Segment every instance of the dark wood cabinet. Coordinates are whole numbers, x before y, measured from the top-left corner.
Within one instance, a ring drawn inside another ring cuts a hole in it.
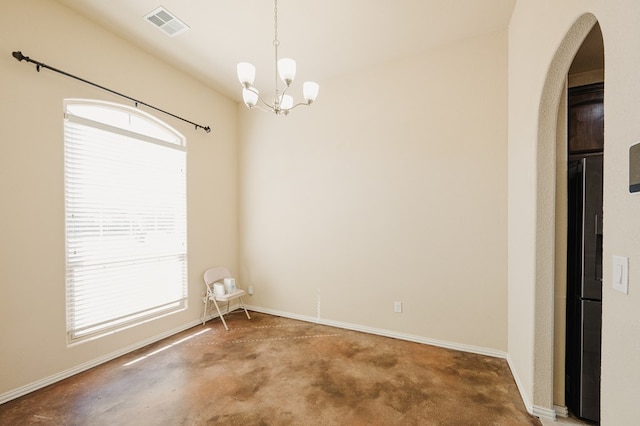
[[[598,83],[590,85],[577,87],[569,89],[568,102],[568,146],[570,154],[585,153],[602,152],[604,148],[604,107],[603,103],[604,95],[604,83]]]

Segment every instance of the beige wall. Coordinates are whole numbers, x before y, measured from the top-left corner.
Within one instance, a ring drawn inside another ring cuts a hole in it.
[[[318,100],[310,109],[300,108],[286,118],[240,108],[241,147],[240,152],[240,254],[243,282],[255,286],[251,305],[316,318],[319,291],[321,319],[452,343],[503,354],[506,349],[506,93],[507,46],[506,31],[449,44],[413,57],[323,82]],[[404,313],[393,313],[393,301],[403,301]]]
[[[201,312],[202,271],[209,266],[225,265],[237,271],[236,150],[236,104],[81,18],[54,1],[22,0],[0,2],[0,10],[7,18],[0,29],[0,195],[2,202],[0,229],[0,316],[0,396],[73,369],[197,321]],[[154,114],[183,133],[188,138],[188,192],[189,310],[106,337],[70,348],[66,346],[65,321],[64,203],[62,118],[63,98],[89,98],[125,103],[122,99],[47,70],[37,73],[33,65],[18,62],[10,55],[13,50],[22,50],[25,55],[119,91],[213,128],[209,134],[166,116]]]
[[[640,123],[635,114],[640,106],[640,87],[636,82],[640,69],[640,30],[636,24],[640,11],[640,4],[633,0],[621,0],[614,3],[595,0],[583,1],[519,0],[511,20],[509,34],[509,350],[510,361],[528,406],[543,411],[552,408],[553,380],[553,323],[548,314],[553,308],[553,269],[555,176],[557,113],[561,92],[573,55],[597,18],[601,26],[605,45],[605,116],[604,249],[602,393],[602,424],[619,425],[636,423],[634,408],[640,389],[640,299],[634,288],[640,283],[637,278],[640,249],[637,243],[640,232],[640,209],[636,196],[628,193],[628,147],[640,139]],[[626,295],[611,290],[611,258],[613,254],[629,256],[630,294]]]

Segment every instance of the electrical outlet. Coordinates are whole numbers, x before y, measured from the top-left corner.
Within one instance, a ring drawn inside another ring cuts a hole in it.
[[[397,313],[401,313],[402,311],[402,302],[400,301],[395,301],[394,304],[394,312]]]
[[[253,295],[254,291],[253,287],[254,286],[250,285],[248,287],[248,293],[249,295]]]

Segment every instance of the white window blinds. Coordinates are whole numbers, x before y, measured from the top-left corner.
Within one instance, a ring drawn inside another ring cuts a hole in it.
[[[70,104],[66,105],[64,129],[65,151],[66,286],[68,340],[72,342],[109,333],[185,308],[187,296],[186,208],[186,155],[183,138],[168,127],[136,110],[121,106],[98,104]]]

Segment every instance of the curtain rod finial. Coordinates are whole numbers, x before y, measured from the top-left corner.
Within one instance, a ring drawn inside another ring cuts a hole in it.
[[[24,56],[21,51],[14,51],[12,54],[12,55],[16,60],[21,61],[29,58],[25,56]]]

